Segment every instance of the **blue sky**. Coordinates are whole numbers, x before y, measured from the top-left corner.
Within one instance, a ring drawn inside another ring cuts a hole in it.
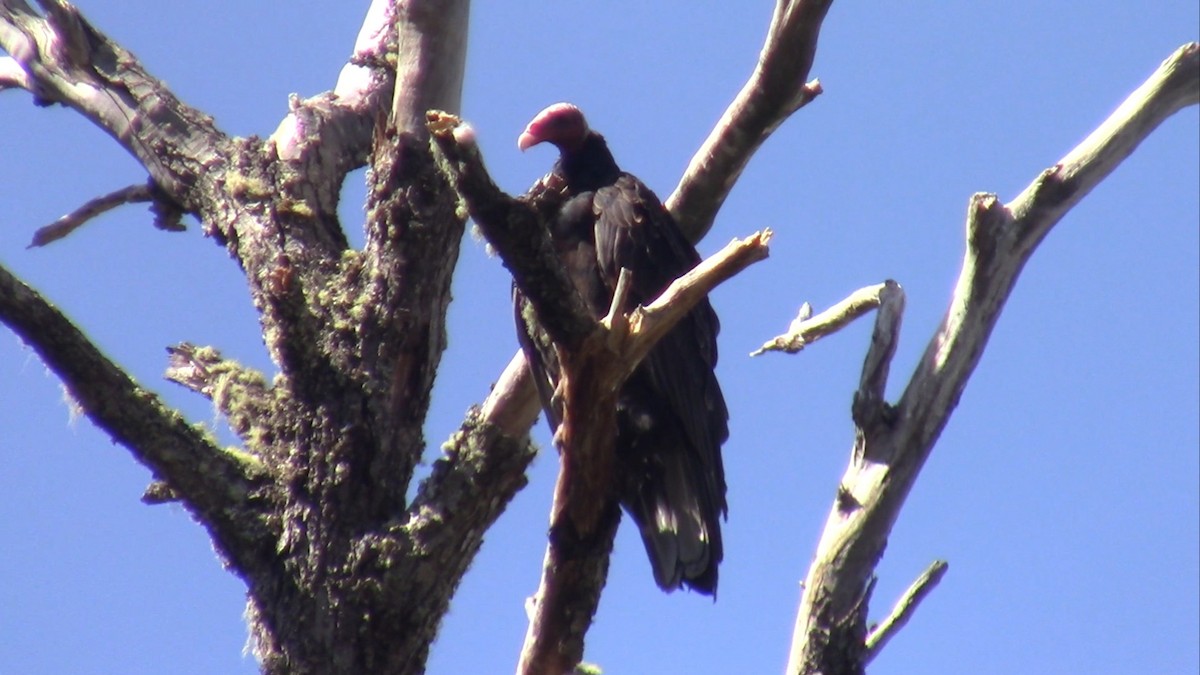
[[[717,290],[712,299],[722,319],[720,376],[732,409],[732,436],[725,448],[730,508],[719,600],[657,591],[636,533],[622,531],[587,654],[612,674],[779,672],[785,660],[798,591],[853,440],[848,408],[870,326],[856,326],[798,356],[745,356],[784,328],[806,299],[820,310],[857,288],[891,277],[904,284],[909,302],[890,390],[899,391],[944,312],[961,260],[966,199],[981,190],[1009,199],[1086,135],[1173,50],[1200,34],[1195,2],[1166,0],[1156,3],[1074,2],[837,3],[827,18],[814,70],[826,93],[782,127],[753,160],[700,249],[704,254],[766,225],[776,231],[771,258]],[[1026,268],[985,355],[892,535],[871,609],[876,619],[933,558],[949,560],[949,575],[873,666],[871,673],[1186,673],[1200,670],[1200,471],[1198,115],[1195,107],[1171,119],[1055,229]],[[10,331],[0,332],[0,664],[19,673],[254,673],[257,665],[244,654],[243,585],[222,569],[203,533],[180,508],[138,502],[150,475],[84,419],[73,418],[56,379]],[[515,138],[533,113],[558,99],[579,103],[623,164],[664,196],[754,65],[771,3],[612,3],[481,3],[473,10],[464,105],[495,178],[510,192],[522,191],[554,161],[550,149],[517,152]],[[167,346],[187,339],[270,371],[236,265],[193,226],[187,234],[158,233],[142,207],[118,209],[47,250],[24,250],[34,230],[90,198],[145,178],[135,161],[73,111],[33,107],[26,93],[0,93],[0,260],[74,318],[112,358],[196,421],[218,422],[209,403],[161,379]],[[228,133],[269,135],[286,111],[287,94],[313,95],[332,87],[368,3],[79,1],[83,12]],[[533,466],[530,484],[493,529],[453,604],[428,666],[432,674],[511,672],[525,627],[523,600],[536,588],[555,462],[548,451]],[[434,450],[486,391],[514,350],[506,274],[478,243],[467,241],[456,280],[450,340],[426,433]],[[356,173],[345,189],[344,222],[353,239],[361,240],[362,180]]]

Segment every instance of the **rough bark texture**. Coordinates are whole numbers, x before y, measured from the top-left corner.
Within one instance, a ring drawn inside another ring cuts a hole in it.
[[[183,101],[63,0],[0,0],[0,89],[25,89],[37,103],[66,105],[100,127],[147,169],[148,181],[86,204],[44,236],[64,236],[96,212],[124,202],[151,200],[160,226],[175,227],[183,213],[194,215],[243,272],[276,373],[272,378],[224,358],[215,348],[183,344],[170,350],[168,378],[212,400],[242,440],[241,449],[226,449],[136,383],[39,294],[0,267],[0,316],[61,379],[87,416],[155,474],[146,502],[178,501],[206,529],[219,553],[246,585],[254,647],[265,673],[419,673],[453,594],[490,526],[521,487],[534,452],[526,436],[539,408],[522,357],[515,358],[481,406],[471,410],[409,502],[405,497],[426,443],[421,433],[445,339],[445,315],[465,217],[455,192],[472,190],[430,147],[424,116],[430,108],[456,112],[463,87],[468,0],[373,0],[348,64],[331,92],[298,100],[268,139],[230,137],[211,118]],[[852,413],[858,430],[854,452],[805,587],[788,672],[857,673],[887,637],[865,630],[873,571],[905,497],[964,388],[1025,260],[1055,223],[1166,117],[1199,98],[1200,47],[1184,46],[1090,138],[1046,172],[1008,206],[991,195],[975,195],[968,216],[968,252],[950,310],[898,404],[882,400],[904,298],[894,281],[873,288],[840,311],[800,321],[771,347],[800,348],[872,306],[881,308]],[[779,0],[757,69],[689,167],[667,206],[694,240],[703,235],[752,153],[782,121],[821,92],[818,82],[805,84],[830,0]],[[591,339],[620,354],[609,384],[583,396],[603,397],[693,299],[738,270],[736,263],[687,275],[654,305],[599,326],[588,318],[553,256],[540,255],[535,207],[533,225],[504,257],[530,296],[545,304],[561,343],[578,346]],[[616,516],[604,503],[580,516],[565,488],[555,513],[582,518],[595,537],[581,580],[539,597],[563,613],[543,615],[553,635],[532,668],[553,672],[576,664],[602,584]],[[336,212],[339,190],[348,172],[371,164],[365,249],[351,250]],[[499,219],[512,225],[526,206],[498,199],[472,205],[479,217],[497,205],[511,210]],[[573,533],[555,526],[551,550]]]
[[[671,284],[657,300],[624,315],[630,271],[624,270],[607,317],[594,321],[549,243],[547,219],[553,217],[554,191],[538,187],[517,200],[499,191],[489,177],[475,144],[473,132],[455,116],[431,111],[429,122],[444,172],[465,201],[472,216],[512,272],[517,284],[533,304],[561,359],[562,374],[558,394],[563,398],[563,420],[554,438],[560,453],[560,469],[550,517],[549,541],[538,591],[533,597],[530,624],[517,672],[527,674],[569,672],[583,660],[585,634],[597,609],[620,516],[612,478],[618,392],[623,384],[654,344],[719,283],[767,256],[768,231],[733,243]]]
[[[179,501],[208,528],[218,549],[247,585],[252,634],[265,673],[419,673],[448,602],[487,528],[520,485],[531,451],[523,436],[505,437],[472,412],[412,504],[404,496],[425,446],[421,431],[446,334],[444,320],[465,217],[433,161],[421,119],[427,107],[457,108],[465,56],[467,3],[375,2],[335,94],[297,102],[271,139],[235,138],[222,133],[211,118],[185,104],[65,2],[46,1],[38,12],[19,0],[0,4],[4,85],[26,88],[41,102],[71,106],[107,131],[148,169],[151,189],[136,191],[170,210],[195,214],[245,273],[251,300],[260,314],[265,344],[280,373],[271,380],[224,358],[215,349],[182,344],[172,350],[168,377],[212,399],[244,442],[241,451],[223,450],[131,381],[45,300],[6,273],[0,276],[2,317],[57,371],[91,419],[154,471],[157,480],[146,501]],[[372,164],[366,249],[350,251],[335,209],[345,173],[368,161]],[[406,89],[393,97],[396,70],[386,65],[401,45]]]

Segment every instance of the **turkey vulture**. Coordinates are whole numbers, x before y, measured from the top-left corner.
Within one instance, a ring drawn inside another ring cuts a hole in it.
[[[718,318],[705,298],[652,349],[619,392],[615,449],[615,493],[640,530],[658,585],[669,592],[682,584],[705,594],[715,594],[718,564],[723,556],[719,517],[727,513],[726,490],[720,447],[728,436],[728,411],[716,378]],[[601,135],[589,129],[579,108],[560,102],[538,113],[517,140],[521,151],[546,141],[556,146],[561,154],[552,171],[532,189],[561,191],[561,205],[548,219],[552,243],[570,277],[596,319],[607,314],[621,268],[631,269],[632,280],[626,311],[655,299],[671,282],[698,264],[699,256],[654,193],[637,178],[620,170]],[[555,431],[562,420],[561,405],[551,399],[559,378],[558,358],[527,300],[514,285],[514,301],[518,336],[534,377],[548,422]]]

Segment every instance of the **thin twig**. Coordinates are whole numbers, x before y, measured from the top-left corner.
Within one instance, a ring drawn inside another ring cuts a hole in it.
[[[612,335],[609,347],[616,348],[615,342],[624,339],[629,330],[629,322],[628,317],[622,308],[626,306],[632,282],[633,271],[623,267],[620,271],[608,312],[601,320],[602,325],[608,328]]]
[[[880,305],[882,295],[889,284],[896,283],[889,281],[859,289],[843,300],[817,315],[812,317],[812,306],[807,302],[803,304],[797,316],[789,326],[787,333],[776,337],[766,342],[758,349],[750,353],[750,356],[758,356],[771,351],[782,351],[788,353],[795,353],[822,338],[834,334],[851,323],[856,319]]]
[[[948,570],[948,562],[941,560],[936,560],[914,581],[897,602],[888,616],[868,633],[865,644],[864,662],[869,663],[878,655],[894,635],[907,624],[919,605],[936,587]]]
[[[75,210],[61,217],[54,222],[40,228],[36,231],[31,242],[27,248],[41,247],[58,240],[64,238],[92,219],[123,204],[141,203],[150,201],[154,198],[151,188],[144,183],[130,185],[90,200]]]

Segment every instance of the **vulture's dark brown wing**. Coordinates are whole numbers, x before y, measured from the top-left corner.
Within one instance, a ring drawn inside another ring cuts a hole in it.
[[[716,337],[720,324],[707,298],[697,305],[647,356],[621,392],[617,446],[622,500],[639,526],[655,568],[656,581],[665,588],[676,588],[680,582],[710,594],[716,588],[717,564],[723,556],[719,519],[726,512],[725,485],[720,448],[728,436],[727,409],[713,370],[717,360]],[[625,173],[612,184],[596,191],[594,199],[596,253],[601,278],[611,294],[622,267],[632,271],[632,289],[629,308],[654,300],[672,281],[696,265],[700,259],[652,191],[634,177]]]

